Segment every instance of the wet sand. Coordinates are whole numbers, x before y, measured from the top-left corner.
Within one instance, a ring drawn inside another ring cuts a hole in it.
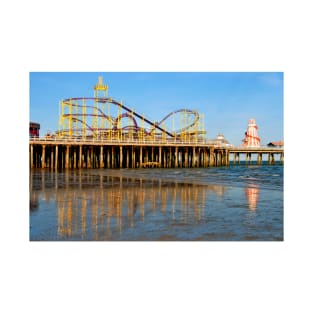
[[[198,241],[269,240],[283,240],[282,223],[282,208],[270,209],[265,205],[269,198],[273,196],[273,191],[261,190],[250,185],[245,188],[185,181],[171,181],[171,179],[142,179],[139,172],[134,173],[128,172],[129,177],[121,176],[121,171],[78,171],[56,172],[39,170],[31,172],[30,183],[30,241],[65,241],[69,240],[82,241]],[[279,191],[275,191],[279,200]]]

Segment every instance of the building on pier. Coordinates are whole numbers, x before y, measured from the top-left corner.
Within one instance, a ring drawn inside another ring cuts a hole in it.
[[[284,142],[283,141],[279,141],[277,142],[271,142],[266,145],[269,147],[284,147]]]
[[[32,137],[39,137],[39,133],[40,125],[39,123],[31,122],[29,124],[29,136]]]
[[[214,139],[208,140],[209,145],[210,144],[219,146],[224,147],[233,147],[233,145],[229,143],[229,141],[225,139],[224,135],[220,133],[218,133],[217,137]]]

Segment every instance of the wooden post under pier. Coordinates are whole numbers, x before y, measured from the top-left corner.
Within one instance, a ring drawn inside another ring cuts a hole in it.
[[[257,162],[258,165],[261,165],[262,163],[262,153],[258,153]]]
[[[100,146],[100,168],[103,168],[104,167],[103,154],[103,146]]]
[[[213,149],[210,149],[209,154],[209,167],[213,167],[214,165],[214,154]]]
[[[34,150],[33,152],[34,149],[33,144],[30,144],[30,168],[34,168],[33,160],[33,156]]]
[[[82,165],[82,148],[81,144],[78,148],[78,155],[77,168],[78,168],[80,169]]]
[[[44,168],[45,168],[45,145],[42,145],[42,152],[41,163],[41,167]]]
[[[54,152],[52,148],[50,154],[51,155],[50,160],[50,166],[49,166],[52,170],[54,166]]]

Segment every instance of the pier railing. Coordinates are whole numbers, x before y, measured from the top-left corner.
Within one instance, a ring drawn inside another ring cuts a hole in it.
[[[142,144],[152,145],[205,145],[216,148],[221,148],[229,150],[231,153],[240,152],[276,151],[279,152],[285,149],[282,147],[271,147],[267,146],[253,147],[248,147],[236,146],[229,144],[225,144],[217,143],[216,141],[203,138],[199,138],[196,140],[193,139],[187,140],[186,139],[182,140],[176,138],[156,139],[133,139],[124,139],[114,138],[110,139],[88,138],[84,139],[80,138],[69,138],[47,137],[31,137],[28,142],[33,144],[40,143],[71,144],[83,144],[108,145],[112,144],[115,145],[119,144],[124,145],[144,145]]]
[[[192,145],[208,145],[216,147],[221,146],[214,144],[210,143],[207,139],[203,139],[201,138],[196,140],[192,139],[188,140],[180,140],[176,138],[156,139],[133,139],[135,138],[127,139],[122,139],[114,138],[110,139],[88,138],[84,139],[78,138],[64,138],[50,137],[52,138],[46,137],[33,137],[29,138],[29,142],[34,144],[39,143],[74,144],[89,144],[108,145],[112,144],[115,145],[119,144],[124,145],[141,145],[145,144],[150,145],[187,145],[185,144]]]
[[[253,152],[257,153],[258,152],[267,152],[274,151],[279,152],[284,151],[284,147],[271,147],[267,146],[253,147],[237,147],[233,146],[228,148],[230,153],[236,153],[243,152],[241,153],[249,152],[253,153]]]

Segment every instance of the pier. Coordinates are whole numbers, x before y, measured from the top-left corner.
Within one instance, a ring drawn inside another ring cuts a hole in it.
[[[262,165],[263,161],[267,161],[267,164],[272,165],[279,163],[282,164],[284,163],[284,148],[268,147],[237,147],[235,148],[230,148],[228,151],[229,154],[233,156],[233,164],[240,164],[240,156],[242,155],[244,159],[246,164],[251,164],[252,162],[252,156],[256,154],[256,162],[258,165]]]
[[[149,141],[145,142],[141,141],[111,141],[89,140],[61,140],[59,139],[51,140],[36,138],[31,138],[29,144],[29,154],[30,168],[70,169],[83,168],[106,168],[110,169],[123,168],[139,168],[150,167],[173,168],[189,168],[200,167],[225,166],[229,164],[229,155],[226,148],[211,146],[205,143],[165,141]]]
[[[69,169],[84,168],[106,168],[110,169],[123,168],[149,168],[153,167],[168,168],[187,168],[225,166],[230,165],[230,159],[232,155],[234,164],[239,164],[241,154],[245,155],[246,163],[251,164],[253,155],[257,154],[257,163],[261,165],[263,156],[267,155],[269,164],[276,164],[275,156],[279,155],[281,164],[284,156],[283,148],[272,148],[266,147],[248,148],[259,143],[261,139],[257,137],[255,120],[251,119],[248,125],[255,128],[252,133],[248,128],[245,147],[235,148],[221,140],[209,140],[205,138],[204,115],[195,110],[183,108],[172,111],[158,121],[153,120],[127,106],[122,102],[108,96],[108,85],[104,84],[102,77],[98,77],[98,82],[94,87],[94,97],[79,97],[64,99],[60,102],[58,130],[53,134],[48,134],[44,137],[39,137],[40,124],[30,123],[29,159],[31,168]],[[251,137],[259,140],[250,141]]]
[[[71,169],[88,168],[106,168],[110,169],[123,168],[149,168],[153,167],[168,168],[198,168],[224,166],[230,166],[231,155],[233,159],[233,164],[240,164],[240,156],[244,156],[246,164],[251,164],[253,155],[257,155],[257,164],[262,164],[263,158],[267,157],[268,164],[275,164],[279,162],[283,163],[284,157],[284,152],[283,148],[270,148],[266,147],[252,148],[235,148],[223,146],[212,145],[203,140],[198,142],[190,141],[177,141],[173,140],[155,141],[130,140],[126,141],[116,140],[107,141],[91,139],[90,140],[70,139],[65,139],[31,138],[29,142],[29,156],[30,168]]]

